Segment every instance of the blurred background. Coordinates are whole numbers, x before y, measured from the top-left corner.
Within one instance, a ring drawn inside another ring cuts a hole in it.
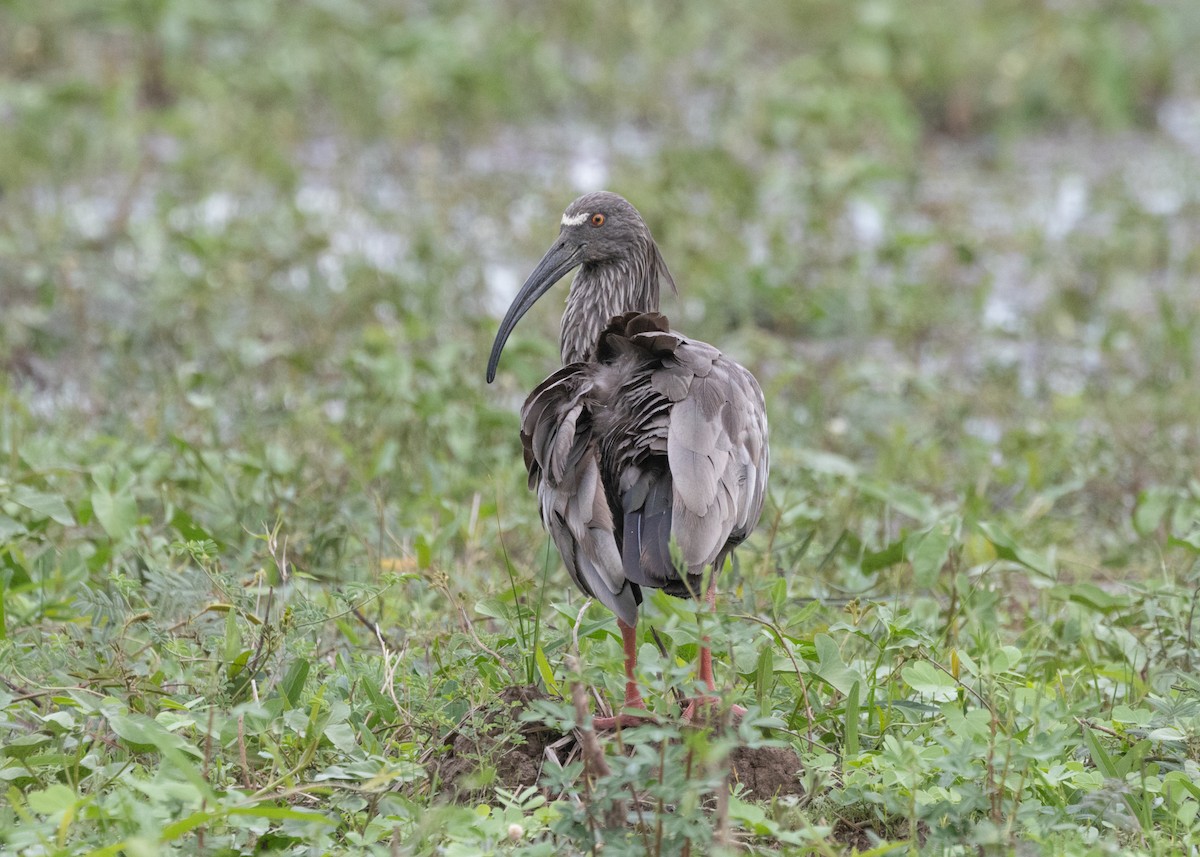
[[[0,7],[0,423],[10,495],[0,530],[32,557],[56,557],[65,579],[96,585],[140,565],[178,565],[170,545],[207,542],[235,574],[265,563],[264,533],[283,528],[296,570],[345,585],[410,573],[409,598],[428,603],[498,578],[503,546],[517,567],[540,567],[546,544],[522,475],[515,414],[525,393],[556,365],[560,289],[523,322],[490,389],[482,372],[498,316],[556,231],[560,212],[578,193],[603,187],[625,194],[646,216],[682,289],[663,306],[677,328],[717,344],[753,368],[768,392],[775,450],[772,495],[759,550],[805,594],[911,587],[909,554],[888,550],[904,534],[940,526],[965,567],[1025,548],[1055,574],[1118,579],[1158,567],[1163,552],[1192,542],[1200,432],[1197,338],[1200,304],[1200,4],[1046,0],[729,3],[609,3],[132,0],[110,3],[16,0]],[[422,583],[451,571],[445,592]]]

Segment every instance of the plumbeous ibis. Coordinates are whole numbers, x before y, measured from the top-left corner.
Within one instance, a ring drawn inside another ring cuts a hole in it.
[[[562,367],[535,388],[521,410],[521,435],[530,488],[537,490],[542,519],[576,585],[615,612],[624,643],[626,684],[625,715],[595,720],[597,729],[636,723],[644,704],[635,681],[636,627],[642,587],[658,588],[681,598],[698,595],[705,569],[712,569],[706,595],[710,610],[715,603],[717,576],[730,552],[752,532],[762,511],[769,465],[768,432],[763,393],[753,374],[711,345],[675,333],[658,310],[660,286],[676,287],[644,219],[628,201],[611,192],[588,193],[571,203],[562,218],[558,237],[523,285],[498,329],[488,364],[487,381],[493,381],[503,346],[522,315],[565,274],[576,268],[561,326]],[[715,688],[708,639],[700,649],[698,676],[711,693]],[[710,696],[692,700],[683,718],[690,719]]]

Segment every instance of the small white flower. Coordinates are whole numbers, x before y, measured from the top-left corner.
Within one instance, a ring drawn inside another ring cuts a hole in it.
[[[525,832],[523,826],[517,823],[511,823],[508,828],[508,838],[513,842],[520,841],[523,837]]]

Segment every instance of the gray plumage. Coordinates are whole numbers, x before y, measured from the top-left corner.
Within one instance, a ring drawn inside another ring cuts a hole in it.
[[[634,207],[616,194],[599,193],[582,196],[567,208],[559,238],[526,282],[500,328],[489,365],[488,381],[493,378],[501,349],[517,320],[562,274],[579,265],[562,322],[561,349],[565,366],[536,387],[521,411],[521,434],[530,487],[537,491],[543,519],[575,584],[610,608],[629,626],[636,624],[642,587],[660,588],[679,597],[697,596],[705,567],[720,570],[729,552],[749,535],[761,515],[769,463],[764,395],[752,374],[712,346],[674,333],[658,310],[660,282],[675,286],[648,228]]]

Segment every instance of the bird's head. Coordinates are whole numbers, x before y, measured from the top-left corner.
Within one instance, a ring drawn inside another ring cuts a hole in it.
[[[637,209],[621,196],[608,192],[596,192],[581,196],[570,204],[562,216],[559,237],[552,251],[560,246],[579,256],[576,264],[599,264],[632,256],[640,251],[653,241],[648,227]]]
[[[566,274],[579,266],[590,267],[622,262],[643,263],[654,277],[664,279],[674,292],[675,284],[643,218],[634,206],[617,194],[603,191],[583,195],[570,204],[562,216],[558,238],[542,258],[519,291],[501,324],[492,348],[487,371],[487,382],[494,380],[500,355],[506,341],[520,319],[544,293]]]

